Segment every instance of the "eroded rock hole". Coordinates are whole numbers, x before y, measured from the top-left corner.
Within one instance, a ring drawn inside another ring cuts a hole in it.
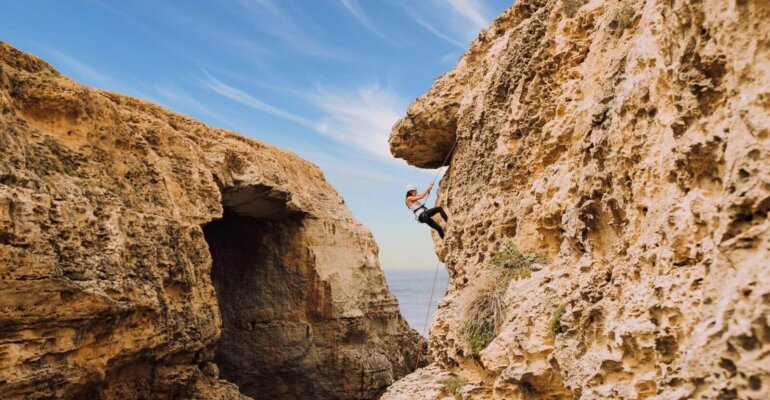
[[[222,335],[216,347],[215,360],[220,369],[220,376],[238,385],[241,392],[256,399],[301,398],[301,393],[322,393],[328,390],[319,386],[315,373],[320,357],[313,342],[314,332],[310,321],[324,316],[328,302],[323,300],[323,288],[318,287],[303,234],[303,216],[287,209],[285,199],[264,188],[223,194],[224,218],[205,224],[203,229],[213,259],[211,276],[216,292],[222,319]]]

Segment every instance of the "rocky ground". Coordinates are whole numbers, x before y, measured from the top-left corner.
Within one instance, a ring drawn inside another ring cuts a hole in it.
[[[440,184],[439,200],[451,217],[445,242],[437,241],[437,250],[450,272],[450,286],[431,327],[429,341],[434,364],[394,384],[382,399],[440,398],[503,399],[767,399],[770,392],[770,65],[770,2],[759,0],[520,0],[482,32],[453,71],[435,80],[433,87],[410,106],[405,117],[395,125],[390,140],[392,154],[420,167],[438,167],[456,141],[449,172]],[[447,374],[455,381],[436,391],[426,391],[426,383],[446,382]]]
[[[375,399],[386,386],[415,368],[423,342],[399,314],[397,302],[386,286],[371,233],[358,223],[317,167],[288,152],[204,124],[141,100],[78,85],[36,58],[0,42],[0,399],[209,399],[266,398]]]

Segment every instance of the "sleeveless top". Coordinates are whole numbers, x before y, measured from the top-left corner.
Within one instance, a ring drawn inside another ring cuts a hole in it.
[[[414,214],[416,218],[420,218],[419,217],[422,213],[426,211],[426,207],[421,203],[418,201],[414,201],[410,207],[409,205],[409,208]]]

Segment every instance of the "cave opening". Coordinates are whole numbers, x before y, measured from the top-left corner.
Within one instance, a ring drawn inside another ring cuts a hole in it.
[[[319,389],[312,386],[315,380],[311,372],[318,357],[314,352],[312,325],[308,322],[316,311],[313,297],[312,261],[302,236],[304,215],[289,208],[287,196],[269,187],[250,186],[239,190],[223,191],[224,217],[204,225],[203,230],[212,258],[211,277],[216,293],[222,320],[222,335],[216,346],[214,360],[220,369],[220,377],[237,384],[241,392],[256,399],[293,398],[299,392]]]

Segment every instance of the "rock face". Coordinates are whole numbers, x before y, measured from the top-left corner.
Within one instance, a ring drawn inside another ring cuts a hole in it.
[[[414,369],[421,346],[420,338],[403,320],[378,264],[377,249],[370,232],[357,222],[317,167],[290,153],[193,120],[144,101],[82,86],[56,72],[42,61],[0,43],[0,353],[0,399],[202,399],[271,398],[363,399],[376,397],[389,383]]]
[[[527,399],[767,399],[770,392],[770,49],[770,2],[759,0],[629,0],[620,1],[520,0],[482,32],[453,71],[437,79],[432,88],[410,106],[405,117],[395,125],[390,140],[393,155],[419,167],[437,167],[456,140],[456,149],[437,196],[451,217],[446,239],[437,247],[450,272],[450,286],[433,322],[429,339],[435,367],[463,382],[456,394],[466,398]],[[478,299],[499,300],[498,318],[490,318],[494,339],[474,350],[467,323],[489,304]],[[395,384],[383,399],[407,398],[427,372],[420,371]],[[522,262],[516,268],[500,266],[501,249],[509,240]],[[502,276],[515,270],[522,274],[507,281]]]

